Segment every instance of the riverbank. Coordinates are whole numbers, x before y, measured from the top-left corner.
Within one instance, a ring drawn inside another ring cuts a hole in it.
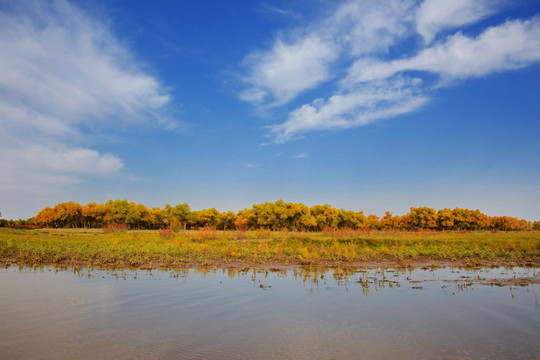
[[[85,265],[106,268],[170,268],[191,266],[252,267],[322,266],[327,267],[358,267],[368,265],[419,266],[444,265],[467,266],[540,266],[540,232],[381,232],[342,231],[317,233],[254,231],[225,231],[205,230],[174,233],[169,231],[106,231],[99,229],[43,229],[25,230],[0,228],[0,262],[6,265],[11,264],[27,266],[50,265],[60,266]]]

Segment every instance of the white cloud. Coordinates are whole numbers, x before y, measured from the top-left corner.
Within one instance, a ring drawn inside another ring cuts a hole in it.
[[[354,64],[345,83],[366,82],[388,78],[398,72],[409,70],[426,71],[440,74],[448,79],[458,79],[482,76],[490,73],[516,69],[540,61],[540,17],[536,17],[530,20],[523,21],[519,20],[509,21],[501,25],[489,28],[475,38],[470,38],[458,33],[448,38],[446,42],[424,49],[416,56],[409,58],[385,62],[374,60],[361,60]]]
[[[167,90],[156,78],[144,72],[124,45],[120,43],[106,25],[91,18],[84,12],[66,2],[60,0],[51,2],[30,2],[14,3],[0,11],[0,135],[0,156],[3,167],[0,177],[0,191],[22,190],[41,193],[49,189],[79,182],[83,176],[106,176],[116,174],[123,166],[123,161],[116,156],[88,148],[87,136],[97,137],[89,129],[103,128],[113,131],[118,122],[157,122],[166,127],[174,126],[174,122],[169,119],[167,107],[171,100]]]
[[[13,104],[13,99],[20,99],[24,107],[29,107],[42,113],[49,113],[72,122],[88,121],[88,116],[92,116],[94,121],[112,114],[124,113],[137,117],[144,117],[169,103],[170,97],[156,79],[145,74],[137,68],[129,53],[121,46],[104,26],[88,18],[76,8],[61,1],[57,1],[52,4],[32,3],[36,6],[31,9],[21,9],[15,14],[0,13],[0,65],[2,69],[0,80],[0,89],[3,100]]]
[[[272,49],[268,52],[252,54],[243,61],[250,68],[249,75],[245,80],[251,86],[240,94],[242,100],[260,104],[264,102],[274,106],[281,105],[289,101],[305,90],[314,87],[329,79],[328,63],[336,57],[333,44],[323,41],[315,35],[286,45],[281,39],[276,40]]]
[[[310,89],[319,89],[315,99],[290,111],[285,121],[269,127],[269,136],[277,144],[300,138],[308,131],[344,129],[360,126],[417,110],[429,100],[437,88],[449,86],[457,81],[525,67],[540,61],[540,17],[510,20],[499,24],[493,22],[474,36],[463,34],[466,27],[478,23],[511,4],[504,0],[426,0],[421,3],[414,1],[369,1],[351,0],[343,3],[324,20],[291,31],[296,40],[288,47],[283,45],[279,39],[271,49],[247,57],[249,73],[245,80],[250,86],[240,95],[243,99],[259,106],[280,106],[290,101],[303,91]],[[324,82],[331,82],[335,89],[322,98],[319,86]],[[424,42],[418,42],[418,35],[424,38]]]
[[[386,52],[390,46],[394,45],[397,40],[409,32],[414,18],[412,10],[414,2],[409,0],[386,0],[384,1],[348,1],[338,8],[335,13],[324,22],[321,30],[329,39],[333,39],[341,45],[344,53],[350,52],[351,55],[356,56],[382,52]]]
[[[422,35],[427,43],[431,42],[440,30],[449,29],[476,22],[496,12],[503,3],[499,0],[425,0],[418,9],[416,16],[416,27],[419,34]]]
[[[20,151],[20,154],[14,154],[15,156],[20,155],[19,160],[22,160],[25,164],[35,168],[42,168],[59,173],[91,175],[105,175],[117,172],[123,165],[121,160],[109,154],[101,154],[96,151],[83,148],[78,148],[64,147],[56,149],[39,145],[30,145]]]
[[[327,100],[317,99],[311,104],[305,104],[290,113],[287,121],[281,124],[272,126],[269,131],[275,136],[274,142],[280,143],[299,138],[302,133],[315,130],[328,130],[345,129],[365,125],[377,120],[384,119],[411,112],[421,107],[429,99],[425,96],[418,94],[413,81],[406,84],[402,81],[395,81],[393,85],[383,84],[368,86],[355,91],[332,96]]]
[[[110,154],[101,154],[96,151],[79,147],[73,147],[54,141],[49,141],[45,144],[40,144],[32,139],[36,139],[31,136],[25,141],[13,138],[4,131],[0,131],[3,170],[0,179],[0,191],[22,190],[32,192],[36,191],[42,193],[48,191],[52,187],[59,187],[79,183],[81,177],[92,176],[104,176],[116,174],[123,166],[122,160]]]
[[[409,29],[408,21],[412,21],[411,1],[386,0],[388,1],[349,1],[338,7],[336,11],[324,21],[314,24],[304,29],[293,29],[287,34],[277,38],[270,50],[255,52],[247,56],[243,62],[247,74],[242,80],[247,86],[239,95],[241,99],[263,108],[273,107],[286,104],[303,92],[314,88],[336,76],[330,72],[332,63],[345,54],[356,55],[384,51]]]

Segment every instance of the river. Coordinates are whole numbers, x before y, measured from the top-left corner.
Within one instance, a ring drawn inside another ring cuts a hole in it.
[[[540,355],[539,269],[522,268],[466,269],[450,268],[396,269],[369,268],[346,271],[334,271],[230,269],[187,269],[172,271],[97,270],[93,269],[59,270],[49,267],[37,269],[9,267],[0,269],[0,359],[349,359],[538,359]]]

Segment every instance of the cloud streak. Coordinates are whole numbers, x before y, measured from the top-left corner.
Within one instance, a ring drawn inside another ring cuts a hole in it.
[[[464,25],[474,23],[487,17],[493,14],[504,5],[504,1],[492,0],[455,0],[451,1],[441,0],[426,0],[420,6],[416,14],[416,27],[417,31],[424,39],[429,44],[440,31],[456,28]]]
[[[399,72],[408,71],[425,71],[435,73],[450,79],[462,79],[483,76],[491,73],[522,68],[540,60],[540,17],[536,17],[525,21],[515,20],[490,28],[475,38],[471,38],[459,33],[449,37],[446,41],[423,50],[417,55],[413,57],[386,62],[375,60],[361,60],[353,65],[345,82],[350,83],[366,82],[388,78]]]
[[[89,129],[104,129],[114,133],[114,127],[120,122],[136,124],[147,122],[156,122],[166,127],[174,126],[174,121],[170,119],[168,107],[172,99],[166,88],[154,77],[145,73],[126,47],[120,43],[106,25],[93,19],[76,7],[64,1],[44,2],[16,3],[0,12],[0,67],[2,74],[0,78],[0,152],[3,165],[7,170],[0,178],[0,191],[18,189],[26,191],[43,191],[43,185],[60,186],[79,182],[82,176],[106,176],[113,175],[123,168],[123,161],[114,155],[91,149],[86,145],[88,137],[95,136]]]
[[[316,130],[332,130],[345,129],[365,125],[381,119],[390,118],[402,114],[411,112],[421,107],[429,99],[417,92],[413,81],[406,85],[400,80],[390,84],[374,84],[359,89],[355,91],[331,96],[328,100],[319,97],[310,104],[306,104],[292,111],[284,123],[270,127],[270,131],[274,138],[274,143],[283,143],[287,141],[301,138],[305,132]]]
[[[521,68],[540,61],[540,16],[527,19],[512,19],[486,27],[475,35],[469,35],[463,31],[510,5],[504,1],[470,0],[458,0],[450,2],[439,0],[427,0],[419,4],[415,2],[386,0],[382,1],[346,1],[323,20],[300,29],[289,30],[295,39],[286,47],[279,37],[272,48],[247,56],[247,76],[243,79],[247,87],[240,97],[260,108],[278,107],[293,101],[299,94],[312,91],[314,98],[310,103],[301,104],[291,111],[282,123],[268,127],[268,134],[276,144],[302,138],[306,132],[353,128],[419,110],[433,95],[437,88],[451,85],[458,81]],[[321,88],[322,83],[331,83],[331,93],[321,96],[326,91]],[[347,70],[343,72],[343,63]]]

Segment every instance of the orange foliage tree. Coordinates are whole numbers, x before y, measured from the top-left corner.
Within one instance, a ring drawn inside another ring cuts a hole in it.
[[[171,228],[171,230],[210,228],[221,230],[253,230],[257,229],[303,231],[321,231],[325,229],[376,230],[382,229],[395,231],[406,230],[498,230],[503,231],[540,230],[540,222],[533,223],[526,220],[505,216],[489,217],[478,210],[460,209],[462,208],[436,210],[428,207],[411,207],[409,213],[399,216],[388,212],[381,218],[373,214],[366,217],[363,211],[354,211],[335,208],[327,204],[309,207],[300,203],[287,203],[282,200],[253,205],[251,209],[244,209],[236,213],[232,211],[220,212],[214,208],[192,211],[187,203],[172,206],[167,204],[164,209],[157,207],[149,209],[144,205],[124,200],[109,200],[104,204],[90,203],[83,206],[73,202],[60,203],[53,207],[46,207],[30,220],[34,224],[45,226],[70,227],[102,227],[106,225],[124,225],[133,229],[148,229]]]

